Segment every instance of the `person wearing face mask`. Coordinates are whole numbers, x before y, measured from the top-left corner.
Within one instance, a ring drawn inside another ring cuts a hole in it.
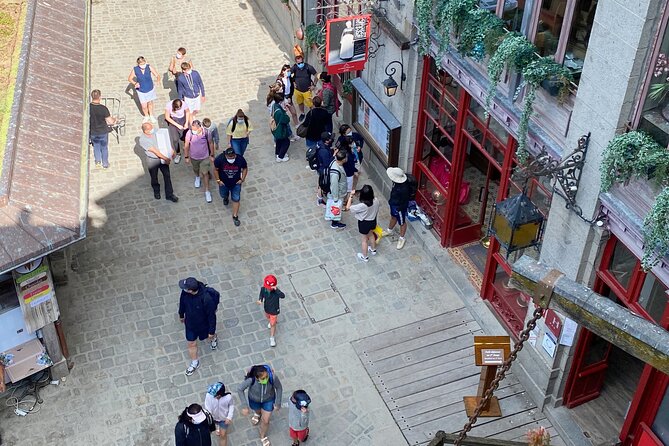
[[[201,405],[194,403],[185,408],[178,418],[178,421],[175,427],[175,446],[211,446],[211,432],[216,429],[213,417],[203,409]]]
[[[249,142],[249,137],[250,133],[253,129],[251,122],[248,117],[243,111],[242,109],[238,109],[235,116],[232,117],[228,123],[226,130],[226,134],[229,138],[229,146],[233,148],[234,152],[239,155],[244,156],[244,154]]]
[[[168,72],[173,75],[176,83],[178,77],[181,73],[181,69],[180,67],[183,62],[187,62],[193,70],[194,66],[191,57],[187,53],[186,49],[181,46],[171,58],[168,69]],[[177,94],[178,92],[178,84],[177,86]]]
[[[201,77],[198,71],[192,69],[190,63],[186,62],[182,62],[181,65],[182,74],[178,76],[176,80],[177,90],[181,99],[185,101],[193,116],[197,114],[201,108],[201,104],[205,102],[205,88]]]
[[[150,177],[155,199],[161,199],[160,188],[160,184],[158,181],[158,170],[162,173],[163,177],[166,199],[173,202],[178,202],[178,197],[174,196],[169,167],[171,160],[175,155],[172,149],[172,158],[163,154],[158,147],[158,142],[154,132],[153,124],[148,122],[141,125],[142,133],[139,139],[139,144],[145,152],[147,167]]]
[[[218,155],[214,162],[214,176],[219,187],[219,191],[220,195],[223,199],[223,204],[227,206],[229,203],[229,196],[232,201],[232,215],[234,226],[240,226],[239,215],[241,189],[248,172],[247,163],[243,156],[236,154],[234,150],[229,147],[223,153]]]
[[[205,401],[204,405],[206,410],[212,415],[216,423],[216,428],[215,433],[219,438],[219,446],[227,446],[227,431],[232,421],[234,410],[234,405],[231,393],[227,391],[225,385],[221,382],[216,382],[208,387],[205,397]]]
[[[137,64],[131,71],[128,77],[128,82],[134,85],[141,107],[144,118],[143,123],[151,121],[157,122],[157,120],[153,115],[153,101],[157,98],[154,86],[154,77],[156,82],[160,82],[160,78],[157,72],[146,61],[144,57],[141,56],[137,58]]]
[[[346,164],[343,166],[347,176],[347,188],[349,193],[356,190],[357,184],[359,177],[359,167],[363,157],[362,149],[364,141],[361,135],[352,131],[351,126],[344,124],[339,127],[339,136],[335,146],[339,149],[346,150],[348,155]]]
[[[298,117],[294,106],[292,100],[294,93],[295,86],[291,76],[291,66],[287,64],[283,65],[280,73],[277,79],[277,83],[281,85],[282,91],[284,95],[284,100],[283,107],[291,115],[294,126],[299,124]],[[295,135],[291,138],[292,142],[298,139],[297,135]]]
[[[294,96],[295,102],[298,106],[300,111],[299,121],[305,120],[305,107],[312,108],[312,91],[317,81],[316,75],[317,73],[314,67],[304,61],[303,56],[295,56],[295,63],[291,70],[292,81],[294,84]]]
[[[209,186],[209,173],[211,164],[214,160],[214,148],[210,133],[203,128],[200,120],[193,120],[191,124],[191,129],[187,131],[185,138],[184,156],[186,164],[191,164],[195,175],[194,183],[194,187],[199,188],[204,182],[205,196],[206,203],[211,203],[212,199]]]
[[[242,406],[242,415],[248,416],[250,410],[254,412],[250,422],[256,426],[260,421],[260,438],[263,446],[270,446],[270,442],[267,436],[267,432],[269,428],[269,423],[272,412],[280,409],[282,396],[282,386],[281,382],[269,365],[253,365],[246,375],[244,380],[238,388],[238,392]],[[245,392],[248,388],[248,400]]]

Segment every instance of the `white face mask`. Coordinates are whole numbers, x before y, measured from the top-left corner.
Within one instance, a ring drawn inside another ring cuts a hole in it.
[[[245,122],[244,119],[245,118],[237,118],[237,122],[239,123],[243,123]]]
[[[229,164],[233,164],[235,162],[235,158],[231,159],[230,158],[226,158],[226,160]]]
[[[348,131],[350,132],[347,132],[345,136],[352,136],[352,131]]]
[[[178,59],[181,59],[183,56],[179,53],[178,53],[174,56]]]
[[[146,68],[146,64],[141,64],[138,66],[142,69],[145,69]]]
[[[192,74],[192,70],[191,69],[187,69],[189,70],[186,70],[186,74],[190,74],[188,75]]]
[[[191,131],[194,136],[196,136],[200,135],[201,131],[199,130],[193,130]]]

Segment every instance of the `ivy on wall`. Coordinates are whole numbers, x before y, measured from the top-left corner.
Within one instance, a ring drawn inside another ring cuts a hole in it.
[[[669,150],[659,144],[649,135],[641,131],[632,131],[614,137],[608,144],[604,151],[600,167],[602,191],[608,191],[615,184],[625,184],[634,179],[643,179],[651,181],[662,188],[651,209],[644,219],[643,233],[644,241],[644,254],[641,262],[644,270],[650,270],[660,262],[664,257],[669,256]]]
[[[533,111],[532,105],[536,96],[536,89],[546,83],[557,91],[559,101],[565,100],[569,93],[569,85],[572,80],[570,72],[551,58],[542,58],[536,55],[536,47],[523,35],[516,33],[506,34],[502,21],[493,12],[478,7],[478,0],[416,0],[415,17],[419,35],[419,52],[423,55],[431,54],[431,45],[433,36],[439,48],[437,58],[441,59],[453,36],[458,41],[454,48],[461,56],[471,57],[480,62],[489,56],[488,69],[490,84],[486,100],[487,111],[496,92],[496,88],[505,67],[523,75],[524,79],[513,97],[515,101],[523,86],[527,86],[523,101],[522,111],[518,131],[518,156],[521,161],[527,159],[526,140],[529,120]]]

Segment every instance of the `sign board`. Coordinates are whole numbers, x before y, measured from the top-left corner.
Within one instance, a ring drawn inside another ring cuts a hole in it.
[[[545,324],[547,328],[553,336],[553,340],[559,339],[562,329],[562,322],[560,318],[554,310],[548,309],[545,315]]]
[[[46,259],[43,257],[16,268],[13,272],[14,283],[24,317],[26,328],[32,333],[48,324],[57,320],[60,314],[58,306],[55,298],[54,287],[48,263]]]
[[[475,336],[474,340],[475,356],[476,366],[482,366],[501,365],[508,357],[510,353],[510,336]]]
[[[371,30],[371,15],[367,15],[351,16],[326,20],[326,69],[329,74],[336,74],[340,73],[360,70],[364,69],[365,64],[368,58],[369,42]]]
[[[569,318],[565,318],[561,336],[559,342],[562,345],[569,346],[573,345],[574,340],[576,332],[578,326],[576,322]]]
[[[555,356],[557,345],[555,341],[553,340],[548,332],[545,332],[543,338],[542,343],[542,347],[551,358],[554,358]]]

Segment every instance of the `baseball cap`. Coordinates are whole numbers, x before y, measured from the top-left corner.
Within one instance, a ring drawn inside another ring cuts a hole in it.
[[[329,132],[325,131],[321,133],[321,139],[322,141],[331,140],[332,138],[332,134]]]
[[[179,281],[179,287],[183,290],[197,290],[199,287],[199,282],[193,277],[189,277],[187,278]]]
[[[264,282],[264,287],[267,288],[273,287],[277,285],[277,278],[273,275],[267,275],[264,279],[263,284]]]
[[[224,153],[227,156],[231,156],[235,155],[234,149],[231,147],[230,147],[226,149]]]

